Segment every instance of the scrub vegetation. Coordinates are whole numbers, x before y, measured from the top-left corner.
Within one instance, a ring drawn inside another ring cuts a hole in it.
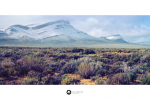
[[[3,85],[142,85],[140,84],[149,85],[150,83],[150,49],[144,49],[114,48],[68,48],[70,47],[57,48],[47,47],[49,48],[31,47],[0,47],[0,84]]]

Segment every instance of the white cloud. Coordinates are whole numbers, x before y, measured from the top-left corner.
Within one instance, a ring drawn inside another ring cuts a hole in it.
[[[110,33],[106,31],[103,31],[100,27],[99,29],[94,27],[95,28],[93,28],[87,33],[90,35],[95,37],[108,36],[110,35]]]
[[[134,22],[141,22],[139,21],[144,19],[140,18],[135,18],[135,20],[134,21],[134,17],[129,17],[129,19],[125,17],[123,17],[123,18],[119,16],[115,17],[109,17],[102,16],[98,17],[88,17],[84,20],[79,20],[75,22],[77,23],[73,23],[73,26],[78,29],[83,31],[84,32],[88,33],[90,35],[95,37],[108,36],[112,35],[119,34],[127,41],[134,42],[147,41],[148,43],[148,40],[145,40],[143,36],[150,37],[150,27],[143,24],[138,24],[140,25],[134,24],[131,23]],[[143,37],[143,39],[139,39],[142,37]]]
[[[91,17],[87,19],[86,22],[87,23],[90,25],[94,24],[98,24],[99,21],[96,19]]]

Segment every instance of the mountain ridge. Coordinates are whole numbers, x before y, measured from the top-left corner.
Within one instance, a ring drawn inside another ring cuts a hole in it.
[[[24,44],[30,43],[30,45],[35,44],[43,45],[47,44],[47,45],[51,43],[51,44],[55,44],[68,43],[79,43],[83,44],[98,43],[129,43],[125,41],[124,41],[122,37],[121,36],[117,34],[117,35],[110,36],[108,37],[98,38],[91,36],[88,34],[79,30],[74,28],[70,23],[69,21],[65,20],[58,20],[50,22],[44,24],[38,25],[31,24],[26,26],[22,25],[13,25],[11,26],[6,29],[0,30],[0,36],[2,39],[4,35],[7,35],[4,37],[10,37],[13,39],[11,43],[10,44],[15,43],[19,44],[23,43]],[[2,42],[5,44],[9,44],[10,41],[11,40],[6,40]],[[121,38],[118,38],[119,36]],[[3,36],[1,36],[2,34]],[[115,38],[116,36],[117,38]],[[18,40],[18,43],[17,42]]]

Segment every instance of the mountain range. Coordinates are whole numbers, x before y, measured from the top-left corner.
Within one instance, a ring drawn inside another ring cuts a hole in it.
[[[25,25],[13,25],[5,29],[0,29],[0,45],[15,45],[34,46],[50,46],[50,44],[56,45],[64,43],[67,44],[73,43],[72,44],[78,43],[77,44],[91,44],[110,43],[124,43],[128,44],[119,34],[106,37],[100,37],[98,38],[91,36],[90,35],[86,33],[76,29],[71,25],[69,21],[65,20],[55,20],[57,21],[49,22],[44,24],[38,25],[34,25],[34,24],[23,26]]]

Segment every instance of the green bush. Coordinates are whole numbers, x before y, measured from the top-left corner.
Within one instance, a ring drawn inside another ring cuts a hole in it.
[[[143,79],[141,83],[144,84],[150,85],[150,77],[146,77],[144,80]]]
[[[106,81],[106,85],[107,83],[108,85],[111,84],[111,81],[109,77]]]
[[[25,80],[20,80],[18,83],[21,85],[35,85],[39,84],[38,79],[36,78],[28,78]]]
[[[143,65],[139,68],[145,71],[150,71],[150,67],[149,67],[145,64]]]
[[[107,75],[107,70],[105,69],[101,69],[97,71],[96,74],[96,75],[100,75],[103,76]]]
[[[146,78],[143,79],[141,83],[144,84],[150,85],[150,73],[148,73],[146,77]]]
[[[129,81],[134,82],[134,81],[137,77],[137,75],[133,73],[129,72],[130,73],[123,73],[129,77]]]
[[[131,73],[117,73],[119,74],[115,74],[111,79],[111,83],[114,84],[128,84],[132,81],[133,82],[136,78],[137,76],[135,74]]]
[[[100,69],[100,67],[97,67],[95,63],[93,62],[90,63],[84,62],[80,64],[78,68],[78,72],[81,77],[86,78],[90,78],[90,76],[94,76],[96,72],[96,71]]]
[[[101,79],[97,79],[95,82],[96,85],[106,85],[107,84],[105,80]]]
[[[74,73],[78,70],[77,65],[78,67],[78,63],[76,61],[72,60],[71,61],[65,64],[62,68],[63,73]]]
[[[28,72],[27,76],[33,78],[33,77],[37,77],[42,73],[37,72],[33,70],[32,70]]]
[[[43,72],[44,68],[45,65],[43,60],[40,58],[32,56],[26,56],[23,58],[18,60],[17,62],[17,66],[19,71],[21,75],[27,75],[27,73],[31,70],[33,70],[39,72]]]
[[[135,66],[132,70],[132,72],[142,74],[143,72],[143,71],[138,65],[136,68]]]
[[[67,85],[74,84],[74,80],[73,79],[69,77],[66,77],[62,79],[61,84],[63,85]]]
[[[97,80],[97,78],[98,80],[100,76],[96,75],[98,76],[92,76],[89,78],[93,81]]]

